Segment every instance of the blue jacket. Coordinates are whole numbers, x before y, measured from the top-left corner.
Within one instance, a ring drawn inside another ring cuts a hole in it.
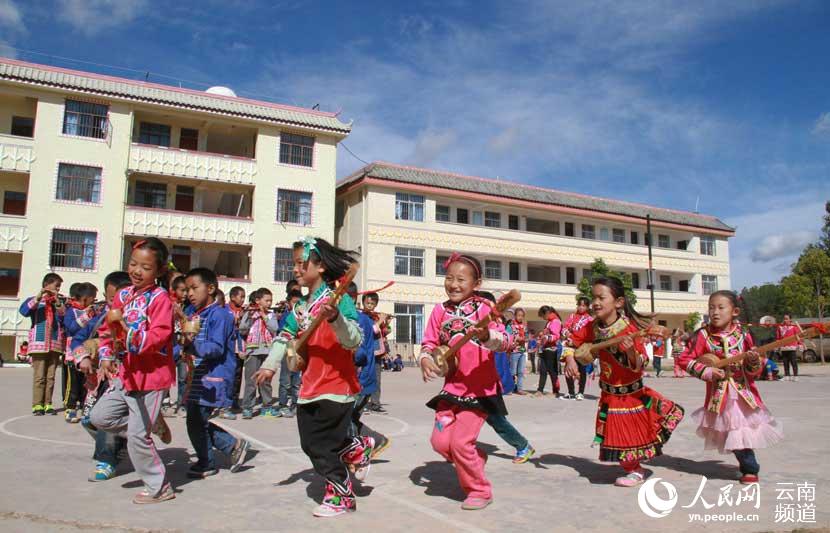
[[[361,395],[369,395],[377,391],[377,380],[375,368],[376,363],[376,359],[374,355],[375,348],[374,329],[374,321],[366,313],[358,312],[358,321],[363,333],[363,341],[356,351],[354,356],[355,364],[360,370],[358,376],[361,387]]]
[[[102,321],[108,309],[108,306],[100,313],[94,316],[81,328],[73,332],[70,347],[72,351],[81,346],[87,340],[94,337],[98,326]],[[65,319],[65,323],[69,321]]]
[[[214,303],[200,313],[201,327],[194,341],[185,351],[194,355],[195,359],[194,363],[195,369],[188,402],[198,402],[201,406],[222,407],[231,407],[231,401],[229,391],[233,386],[237,360],[234,350],[235,331],[233,316],[225,309]],[[185,312],[187,316],[192,316],[194,310],[190,306]]]

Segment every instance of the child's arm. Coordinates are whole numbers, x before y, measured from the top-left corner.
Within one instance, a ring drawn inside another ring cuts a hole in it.
[[[279,317],[273,313],[269,313],[266,320],[265,325],[268,330],[272,335],[276,335],[280,331],[279,322]]]
[[[67,336],[73,337],[79,333],[90,321],[91,315],[87,310],[83,310],[81,313],[77,313],[73,310],[64,315],[63,326]]]
[[[238,329],[240,333],[243,337],[247,337],[252,325],[251,320],[251,313],[248,311],[244,311],[241,316]]]
[[[339,311],[334,319],[329,322],[341,346],[349,350],[357,348],[362,343],[363,337],[362,329],[358,324],[357,311],[353,301],[350,296],[344,295],[339,302],[337,310]]]
[[[211,314],[211,320],[201,327],[207,332],[200,341],[198,335],[193,344],[194,351],[196,357],[207,360],[215,360],[224,359],[227,344],[231,341],[233,334],[233,317],[226,313],[217,313],[215,312]]]
[[[147,320],[149,324],[147,328],[141,328],[137,329],[129,328],[127,332],[127,349],[130,354],[137,355],[148,353],[156,353],[160,351],[170,343],[173,333],[173,317],[172,304],[168,298],[159,296],[153,299],[147,310]]]
[[[272,344],[270,349],[269,354],[261,366],[261,370],[269,372],[273,375],[279,367],[287,349],[287,343],[297,337],[299,327],[295,316],[292,311],[288,316],[283,327]]]
[[[705,354],[706,341],[702,332],[698,331],[690,341],[683,352],[679,357],[679,363],[680,367],[685,369],[689,374],[704,381],[714,381],[718,379],[722,379],[725,375],[723,370],[707,366],[697,361],[697,358]]]
[[[513,336],[508,332],[503,323],[496,321],[491,321],[488,325],[488,338],[483,344],[484,347],[489,350],[495,352],[506,352],[511,348]]]
[[[40,292],[38,296],[30,297],[25,300],[21,305],[19,310],[20,314],[26,317],[30,317],[38,307],[40,300]]]
[[[754,350],[755,346],[754,341],[749,332],[746,331],[743,350],[750,353],[743,359],[743,370],[746,375],[752,379],[756,379],[761,375],[763,368],[763,363],[762,359]]]

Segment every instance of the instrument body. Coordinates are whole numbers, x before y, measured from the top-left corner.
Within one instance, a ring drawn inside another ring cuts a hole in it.
[[[287,365],[290,371],[295,372],[304,370],[307,363],[307,353],[306,346],[310,338],[323,322],[324,318],[319,312],[308,328],[302,332],[299,338],[291,340],[288,344],[285,356]],[[339,282],[335,290],[328,301],[331,305],[338,306],[340,300],[347,290],[349,285],[357,273],[360,266],[356,263],[352,263],[344,276]]]
[[[821,324],[817,324],[801,331],[795,335],[789,336],[756,348],[752,351],[762,356],[779,348],[802,340],[807,338],[811,338],[827,332],[830,327],[830,322],[826,322]],[[709,367],[723,369],[733,364],[741,363],[751,352],[743,352],[732,356],[722,358],[712,353],[708,353],[700,356],[695,360]]]
[[[491,321],[506,310],[515,305],[521,300],[521,293],[514,288],[502,296],[487,315],[470,328],[462,338],[451,346],[443,345],[437,346],[431,355],[435,364],[439,369],[439,376],[444,377],[455,373],[457,366],[457,355],[459,350],[468,342],[472,339],[475,334],[474,330],[477,329],[487,327]]]
[[[629,334],[616,337],[597,343],[586,343],[579,346],[575,351],[574,357],[577,362],[584,365],[592,363],[597,354],[602,350],[612,348],[619,345],[626,340],[631,339],[649,336],[667,338],[671,335],[671,331],[667,328],[663,326],[652,325],[645,329]]]

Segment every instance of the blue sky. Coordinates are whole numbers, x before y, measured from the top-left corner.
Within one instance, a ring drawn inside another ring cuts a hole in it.
[[[144,75],[30,54],[24,49],[149,72],[151,80],[197,87],[192,82],[227,85],[241,95],[341,112],[342,119],[355,121],[346,145],[363,160],[388,160],[693,211],[699,195],[701,212],[717,215],[739,229],[731,243],[733,288],[780,279],[806,243],[817,237],[825,200],[830,199],[830,4],[822,1],[709,1],[681,2],[630,0],[585,2],[517,0],[510,2],[448,0],[416,2],[182,1],[178,2],[75,0],[54,3],[0,0],[0,55],[137,78]],[[344,150],[339,150],[338,174],[342,176],[363,165]]]

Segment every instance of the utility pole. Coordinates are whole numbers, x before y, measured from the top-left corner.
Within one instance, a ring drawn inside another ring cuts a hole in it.
[[[652,242],[653,244],[651,229],[651,215],[647,213],[647,227],[646,236],[648,251],[648,271],[647,275],[648,285],[647,287],[650,292],[650,296],[651,314],[654,314],[655,310],[654,283],[654,272],[652,266]]]

